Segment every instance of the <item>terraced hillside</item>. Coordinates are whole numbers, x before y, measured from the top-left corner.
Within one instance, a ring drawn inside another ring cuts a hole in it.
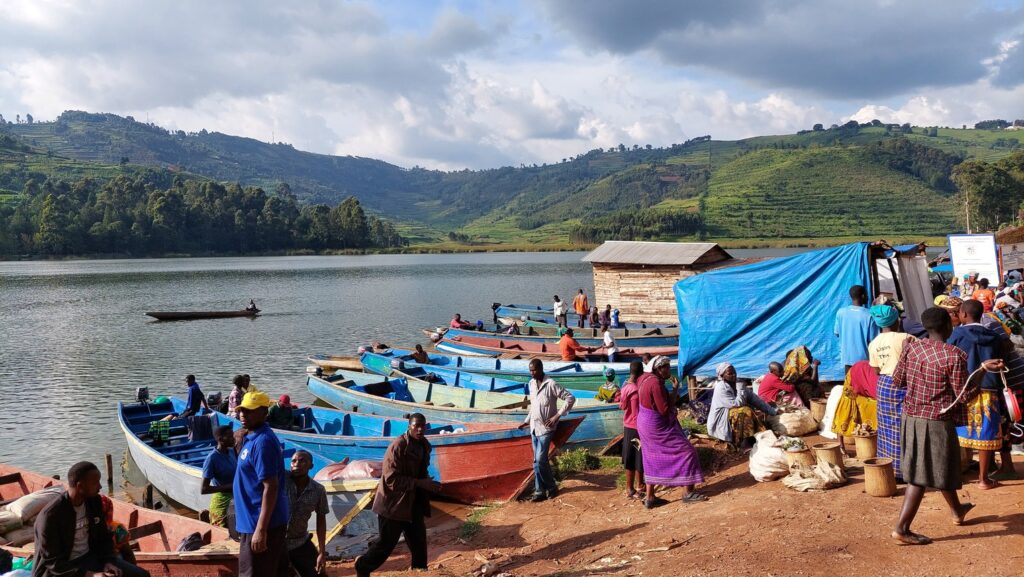
[[[743,155],[719,168],[712,176],[704,212],[708,235],[713,238],[794,237],[818,237],[842,234],[854,236],[884,235],[904,231],[925,235],[942,235],[956,229],[956,204],[950,200],[951,195],[938,192],[912,176],[864,160],[855,147],[787,150],[762,149]]]

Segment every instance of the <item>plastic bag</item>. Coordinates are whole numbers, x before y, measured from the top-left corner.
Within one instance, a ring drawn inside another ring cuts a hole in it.
[[[826,406],[825,414],[818,429],[821,436],[828,439],[835,439],[839,436],[832,431],[832,426],[838,405],[841,399],[843,389],[842,385],[835,385],[832,389],[828,396]]]
[[[817,431],[818,425],[811,415],[810,411],[806,409],[798,409],[792,412],[788,412],[767,418],[767,422],[771,428],[776,434],[794,437],[804,436],[813,433]]]
[[[847,479],[844,472],[834,464],[820,460],[816,466],[809,468],[794,464],[789,475],[782,480],[783,484],[792,489],[803,492],[814,490],[825,490],[845,484]]]
[[[350,461],[345,461],[324,467],[317,473],[314,479],[319,481],[347,480],[380,478],[382,473],[382,461],[360,460]]]
[[[31,520],[46,506],[52,502],[57,500],[65,491],[64,487],[59,485],[54,485],[24,496],[16,500],[7,506],[7,510],[15,514],[21,519],[22,523],[26,524]]]
[[[784,476],[790,472],[785,456],[784,450],[775,446],[778,439],[772,431],[763,431],[755,435],[756,442],[750,454],[749,469],[752,476],[759,482],[765,482],[774,480]]]

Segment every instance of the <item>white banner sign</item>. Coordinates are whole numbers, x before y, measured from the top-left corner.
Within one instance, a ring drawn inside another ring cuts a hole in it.
[[[994,235],[988,234],[965,235],[949,235],[948,240],[951,259],[955,275],[961,279],[971,273],[977,273],[979,279],[987,278],[993,287],[1000,282],[1000,275]]]

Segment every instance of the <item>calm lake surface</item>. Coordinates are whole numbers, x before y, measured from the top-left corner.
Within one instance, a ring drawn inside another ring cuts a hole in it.
[[[491,253],[446,255],[380,255],[324,257],[272,257],[31,262],[0,262],[0,397],[5,401],[0,417],[0,461],[62,477],[70,465],[85,458],[100,464],[109,452],[118,463],[126,445],[116,419],[116,401],[133,401],[135,388],[148,385],[152,399],[161,394],[184,396],[184,375],[194,373],[206,392],[228,393],[233,375],[247,372],[261,389],[276,395],[287,393],[301,405],[314,401],[305,388],[306,355],[313,353],[354,354],[358,347],[375,339],[395,346],[426,342],[420,328],[446,325],[454,311],[471,321],[491,319],[491,302],[548,302],[553,294],[571,298],[578,288],[593,290],[590,264],[579,260],[584,253]],[[251,297],[264,312],[261,317],[162,323],[152,321],[142,313],[154,310],[226,310],[243,308]],[[730,250],[734,256],[779,256],[800,250]]]

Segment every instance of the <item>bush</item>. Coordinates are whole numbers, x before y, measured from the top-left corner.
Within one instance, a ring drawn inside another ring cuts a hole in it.
[[[601,459],[584,449],[575,449],[560,454],[557,458],[553,468],[556,476],[559,480],[563,480],[569,476],[583,471],[594,470],[600,468],[602,464]]]

